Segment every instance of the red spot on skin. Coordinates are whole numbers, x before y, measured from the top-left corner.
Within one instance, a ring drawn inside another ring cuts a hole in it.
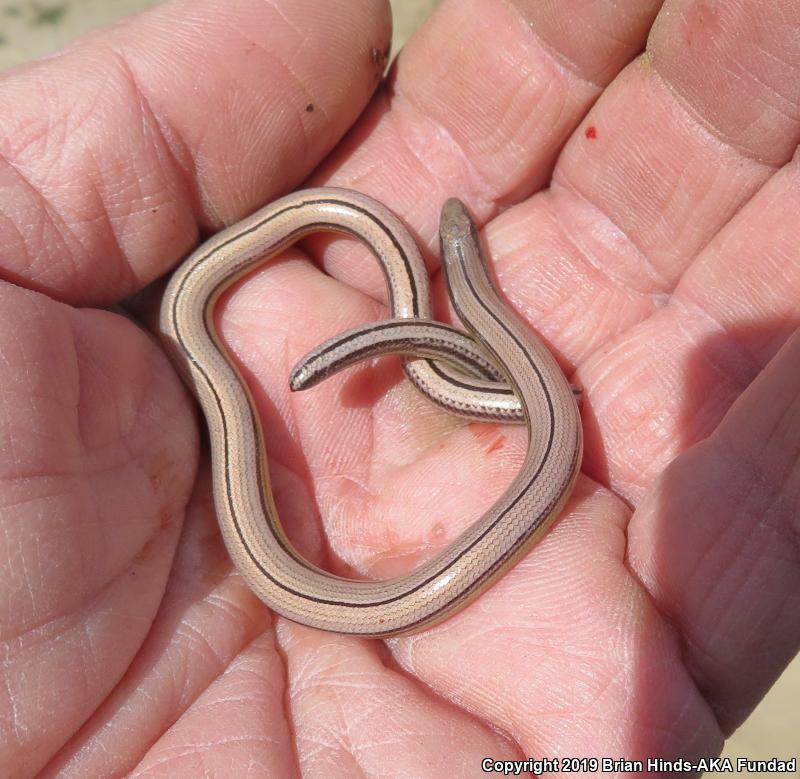
[[[595,126],[592,125],[587,127],[585,131],[585,135],[587,139],[591,139],[593,140],[597,138],[597,131]]]
[[[488,455],[504,447],[506,436],[499,433],[499,425],[492,423],[486,423],[474,422],[469,424],[469,429],[480,443],[486,446],[485,450]]]
[[[506,440],[506,436],[502,435],[496,438],[486,450],[486,454],[490,454],[503,448]]]
[[[494,423],[474,422],[469,422],[468,428],[478,441],[483,442],[493,439],[500,429],[498,424]]]
[[[386,621],[385,620],[384,618],[380,618],[379,621],[380,624],[382,624]]]

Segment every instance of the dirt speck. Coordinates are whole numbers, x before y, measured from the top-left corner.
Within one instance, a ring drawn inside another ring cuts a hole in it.
[[[379,74],[379,76],[383,74],[389,59],[391,44],[387,44],[381,47],[372,47],[370,50],[370,59],[373,66]]]

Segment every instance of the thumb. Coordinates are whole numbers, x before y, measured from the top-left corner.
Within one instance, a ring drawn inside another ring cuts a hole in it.
[[[364,107],[382,74],[390,36],[389,3],[361,0],[328,3],[317,0],[230,0],[174,0],[104,31],[90,35],[58,55],[9,72],[0,79],[0,277],[75,304],[106,304],[121,299],[166,271],[195,244],[201,230],[220,229],[304,179],[345,132]]]

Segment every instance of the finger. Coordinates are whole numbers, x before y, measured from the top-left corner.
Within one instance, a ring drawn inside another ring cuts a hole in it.
[[[13,776],[33,775],[111,692],[144,639],[162,596],[194,471],[196,432],[184,391],[155,343],[128,321],[104,311],[74,311],[35,293],[3,283],[0,287],[0,383],[0,440],[2,447],[0,482],[0,556],[0,639],[3,643],[2,688],[0,695],[0,761]]]
[[[797,467],[800,444],[800,381],[797,368],[800,357],[800,333],[792,338],[737,401],[711,437],[683,454],[668,468],[632,518],[629,529],[629,560],[662,611],[682,632],[687,666],[713,707],[723,730],[728,734],[744,720],[800,648],[800,527],[797,508],[800,503],[800,478]]]
[[[382,71],[389,38],[388,3],[371,0],[351,0],[333,5],[312,0],[238,0],[223,4],[209,0],[175,0],[114,27],[92,35],[58,55],[6,74],[0,80],[0,187],[4,195],[0,223],[0,277],[76,303],[108,303],[126,295],[163,273],[196,242],[199,229],[217,229],[238,219],[304,178],[342,135],[364,107]]]
[[[522,199],[546,183],[559,150],[608,82],[641,49],[660,0],[582,3],[574,22],[565,23],[564,9],[558,4],[518,0],[445,0],[401,53],[388,83],[346,141],[315,176],[313,181],[357,188],[386,203],[403,218],[431,249],[438,246],[438,216],[442,202],[454,195],[465,200],[481,223],[497,213],[499,207]],[[324,257],[328,271],[380,299],[385,299],[382,278],[365,253],[347,241],[338,241]],[[315,253],[321,252],[326,243],[315,243]]]
[[[795,259],[800,233],[796,216],[800,201],[800,169],[794,161],[772,177],[690,268],[665,309],[587,360],[579,369],[597,423],[590,429],[585,464],[591,473],[604,473],[616,489],[636,502],[668,463],[685,448],[709,435],[741,392],[774,355],[800,321],[796,308],[800,292],[800,267]]]
[[[800,138],[800,64],[792,54],[800,21],[800,11],[794,3],[761,0],[751,3],[729,3],[712,7],[696,0],[670,0],[662,9],[651,32],[646,56],[622,75],[602,97],[584,123],[594,128],[594,136],[579,132],[564,151],[554,176],[554,185],[568,202],[596,211],[597,223],[615,227],[619,237],[630,245],[621,263],[613,252],[605,252],[601,266],[621,284],[646,293],[670,292],[692,259],[776,170],[790,160]]]

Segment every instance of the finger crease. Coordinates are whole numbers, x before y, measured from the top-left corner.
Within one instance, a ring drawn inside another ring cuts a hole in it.
[[[674,100],[675,104],[683,110],[685,116],[698,128],[704,131],[719,143],[733,151],[744,159],[772,171],[778,170],[785,161],[773,161],[760,157],[754,150],[736,142],[720,127],[713,123],[692,101],[688,96],[684,94],[660,72],[652,55],[649,51],[641,56],[648,59],[651,65],[651,71],[656,79],[662,84]],[[769,108],[775,108],[771,104]]]
[[[506,1],[506,5],[530,33],[531,37],[541,50],[558,68],[586,85],[599,92],[603,91],[606,85],[597,82],[583,73],[578,64],[546,40],[536,28],[533,23],[528,20],[516,4]]]
[[[413,115],[411,122],[418,128],[420,120],[428,123],[435,133],[438,140],[444,141],[449,148],[466,168],[468,177],[477,182],[476,190],[482,192],[484,199],[496,203],[502,193],[472,162],[471,155],[467,153],[446,125],[434,117],[408,93],[397,91],[396,97],[407,105]],[[420,172],[433,184],[437,184],[438,180],[434,173],[430,156],[431,144],[426,144],[422,150],[409,141],[410,134],[399,131],[396,137],[408,150],[419,165]],[[438,154],[442,151],[442,144],[435,149]],[[420,137],[417,133],[413,137]]]
[[[640,296],[645,295],[654,297],[673,292],[674,286],[653,263],[645,252],[620,224],[616,221],[600,206],[567,181],[558,181],[554,179],[551,183],[550,190],[555,193],[561,192],[587,206],[596,217],[620,236],[635,251],[638,261],[636,266],[647,270],[652,285],[648,288],[638,288],[622,275],[612,273],[608,266],[599,260],[589,251],[568,233],[561,220],[551,213],[551,217],[563,235],[589,265],[624,291]]]
[[[114,56],[122,74],[127,80],[137,98],[137,105],[143,128],[143,135],[147,135],[147,129],[151,130],[155,137],[151,142],[154,148],[156,158],[160,163],[165,153],[173,170],[166,171],[170,179],[177,170],[182,174],[180,178],[184,189],[186,202],[190,204],[196,224],[200,224],[202,215],[198,205],[201,201],[197,184],[198,180],[196,159],[191,149],[174,126],[161,114],[155,110],[133,69],[122,51],[112,48],[111,52]],[[189,165],[182,163],[181,159],[190,161]]]
[[[39,241],[42,246],[52,250],[52,246],[47,246],[44,221],[48,222],[56,230],[65,246],[64,257],[65,261],[75,262],[76,255],[81,253],[84,248],[83,244],[75,233],[69,226],[68,222],[57,210],[49,199],[22,171],[14,162],[0,152],[0,165],[4,164],[10,169],[41,205],[42,213],[47,219],[39,223]],[[30,267],[34,262],[33,258],[26,248]],[[32,235],[25,240],[26,245],[31,240]]]

